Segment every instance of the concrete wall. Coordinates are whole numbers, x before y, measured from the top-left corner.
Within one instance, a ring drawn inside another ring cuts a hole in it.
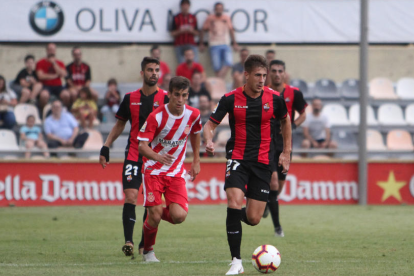
[[[332,46],[248,46],[252,54],[263,54],[269,48],[277,50],[277,57],[286,61],[288,71],[292,78],[301,78],[309,82],[325,77],[341,82],[347,78],[358,78],[358,64],[359,50],[358,46]],[[93,82],[106,82],[109,78],[114,77],[120,82],[140,82],[140,62],[144,56],[149,54],[150,45],[92,45],[82,46],[84,60],[91,65]],[[371,46],[369,53],[369,78],[378,77],[387,77],[394,81],[402,77],[414,77],[414,46]],[[0,49],[0,73],[8,80],[14,79],[18,72],[22,68],[25,55],[32,54],[38,59],[45,55],[44,45],[36,44],[1,44]],[[172,45],[161,46],[162,52],[162,59],[168,63],[173,72],[177,65]],[[57,57],[67,63],[71,62],[71,49],[74,45],[58,45]],[[201,54],[201,62],[205,67],[209,76],[214,76],[207,51]],[[238,54],[234,53],[234,61],[238,61]]]

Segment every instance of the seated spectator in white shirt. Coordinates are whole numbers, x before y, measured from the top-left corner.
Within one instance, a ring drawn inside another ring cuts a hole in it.
[[[0,121],[2,121],[1,125],[0,123],[0,128],[12,129],[15,125],[16,121],[14,113],[14,107],[17,103],[17,96],[14,91],[8,89],[6,85],[6,81],[4,77],[0,75]]]
[[[47,150],[47,145],[44,140],[43,137],[42,132],[40,127],[34,125],[35,123],[35,118],[33,115],[29,115],[26,121],[26,125],[22,126],[20,130],[20,138],[21,144],[24,144],[25,148],[29,150],[34,148],[35,146],[41,149]],[[31,154],[29,151],[25,153],[25,158],[30,158]],[[49,156],[49,152],[45,151],[43,152],[44,156],[48,158]]]

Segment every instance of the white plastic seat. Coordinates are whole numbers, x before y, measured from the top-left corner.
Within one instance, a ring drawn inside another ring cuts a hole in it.
[[[375,99],[396,99],[398,98],[394,91],[393,83],[389,79],[385,78],[376,78],[372,80],[371,81],[369,87],[369,95]]]
[[[31,104],[17,104],[14,109],[15,118],[18,125],[22,125],[26,124],[27,117],[32,114],[35,118],[35,124],[39,125],[42,124],[37,107]]]
[[[412,138],[409,132],[404,130],[393,130],[388,133],[387,138],[387,148],[391,150],[403,150],[410,151],[414,150],[413,141],[412,143]]]
[[[349,112],[349,120],[351,124],[355,125],[359,125],[360,121],[360,108],[359,104],[355,104],[351,106]],[[367,106],[367,124],[371,126],[374,126],[378,125],[378,121],[376,120],[373,108],[371,106]]]
[[[83,145],[82,149],[89,150],[100,150],[104,142],[103,139],[102,135],[99,131],[95,130],[89,130],[87,131],[89,135],[87,140],[86,140],[84,145]]]
[[[18,145],[16,136],[14,132],[10,130],[8,130],[2,129],[4,130],[0,130],[0,151],[3,150],[19,150],[19,146]]]
[[[403,112],[400,106],[396,104],[384,104],[379,107],[378,112],[378,120],[379,124],[384,125],[397,125],[395,126],[407,125],[406,121],[404,119]]]
[[[411,104],[407,106],[405,112],[405,117],[406,121],[409,125],[413,125],[414,127],[414,104]]]
[[[322,112],[328,117],[331,124],[332,125],[340,125],[345,126],[350,124],[348,119],[347,112],[345,108],[345,107],[340,104],[328,104],[323,107]]]
[[[381,134],[379,131],[370,129],[371,130],[367,130],[367,149],[370,151],[377,151],[386,150],[386,146],[385,145]]]
[[[399,98],[404,99],[409,99],[413,100],[414,98],[414,78],[401,78],[397,83],[397,94]]]

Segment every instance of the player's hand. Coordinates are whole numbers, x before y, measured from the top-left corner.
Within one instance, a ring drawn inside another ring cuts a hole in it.
[[[99,159],[99,163],[100,163],[103,169],[105,169],[106,166],[109,165],[109,162],[106,162],[106,158],[104,156],[100,155]]]
[[[104,170],[109,163],[109,147],[105,146],[103,146],[100,151],[100,152],[99,162]]]
[[[206,153],[210,156],[214,156],[215,153],[214,144],[212,141],[208,141],[206,145]]]
[[[198,161],[192,163],[191,168],[189,174],[191,177],[191,181],[194,181],[197,175],[199,174],[200,170],[200,161],[196,162]]]
[[[289,169],[290,163],[290,153],[285,152],[283,151],[280,156],[278,165],[283,167],[282,173],[287,173]]]
[[[168,166],[172,165],[175,159],[176,158],[172,155],[168,154],[163,154],[165,155],[159,155],[159,156],[158,160],[155,161],[157,161],[163,164],[163,165],[167,165]]]

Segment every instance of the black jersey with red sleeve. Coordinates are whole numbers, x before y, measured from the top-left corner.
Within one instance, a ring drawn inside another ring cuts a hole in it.
[[[304,99],[303,94],[298,88],[285,84],[284,89],[281,95],[285,101],[288,112],[292,123],[294,123],[295,111],[302,115],[308,105]],[[282,151],[283,149],[283,138],[281,134],[280,126],[280,122],[276,121],[275,124],[275,132],[274,139],[275,145],[277,150]]]
[[[210,116],[210,120],[214,123],[219,124],[228,112],[229,116],[229,123],[231,130],[231,136],[226,145],[226,158],[230,159],[252,161],[268,164],[273,161],[274,155],[274,147],[273,140],[275,120],[279,120],[285,118],[288,114],[284,100],[280,97],[279,93],[265,86],[260,97],[254,98],[249,97],[244,91],[244,87],[240,87],[222,96],[216,108]]]
[[[161,105],[168,103],[169,99],[167,95],[167,91],[158,88],[156,92],[148,96],[143,93],[141,89],[127,93],[121,103],[117,113],[115,115],[117,119],[124,121],[130,121],[131,127],[128,142],[126,147],[125,156],[127,160],[138,162],[142,162],[142,157],[138,151],[138,138],[139,131],[145,122],[150,113]]]
[[[68,65],[67,65],[66,69],[68,74],[66,78],[67,79],[71,79],[74,84],[74,85],[85,86],[86,82],[91,80],[91,70],[89,65],[83,62],[78,65],[73,62]]]
[[[197,30],[197,21],[196,17],[192,14],[189,13],[184,15],[185,14],[180,13],[175,16],[174,17],[172,23],[172,30],[176,30],[183,29],[191,27],[195,30]],[[189,32],[185,32],[185,33],[180,34],[175,37],[174,44],[176,46],[186,45],[188,44],[192,45],[196,45],[194,38],[194,34],[193,34]]]

